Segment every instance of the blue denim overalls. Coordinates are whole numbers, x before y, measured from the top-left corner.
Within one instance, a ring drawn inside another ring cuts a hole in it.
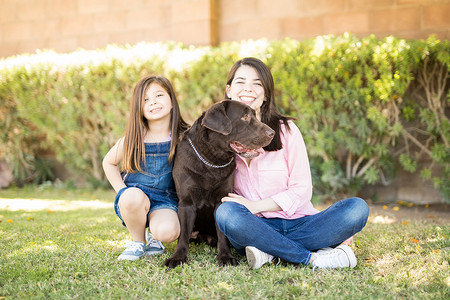
[[[178,200],[172,175],[172,165],[168,160],[170,149],[171,141],[157,143],[145,143],[145,152],[146,160],[141,165],[143,172],[139,172],[133,173],[125,172],[121,175],[127,187],[121,189],[117,194],[115,198],[114,208],[117,215],[123,222],[118,205],[120,197],[125,190],[130,187],[136,187],[140,189],[146,194],[150,201],[150,209],[148,214],[157,209],[171,209],[177,212]],[[148,225],[148,216],[147,217],[147,227]]]

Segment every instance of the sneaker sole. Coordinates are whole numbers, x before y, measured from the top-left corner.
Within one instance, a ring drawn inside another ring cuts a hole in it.
[[[257,269],[256,266],[256,258],[251,248],[253,247],[246,247],[245,250],[247,261],[249,265],[252,269]]]
[[[160,255],[164,253],[164,250],[152,250],[148,251],[145,251],[145,254],[143,255],[147,256]]]
[[[250,267],[255,270],[260,268],[265,264],[258,261],[255,255],[254,248],[256,251],[256,248],[252,246],[248,246],[245,248],[246,256],[247,260]]]
[[[335,248],[337,249],[341,249],[346,254],[350,264],[350,266],[348,267],[352,268],[356,267],[357,263],[357,260],[355,255],[352,249],[347,245],[341,245]]]
[[[126,255],[122,255],[120,256],[116,259],[121,260],[128,260],[133,261],[137,260],[141,258],[141,256]]]

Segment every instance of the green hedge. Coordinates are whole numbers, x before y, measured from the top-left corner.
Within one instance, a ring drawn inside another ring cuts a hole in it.
[[[398,166],[432,181],[445,200],[449,200],[450,155],[449,150],[450,128],[448,115],[450,94],[449,95],[450,45],[448,41],[441,42],[431,37],[427,40],[407,40],[391,37],[380,39],[373,37],[358,38],[349,34],[338,36],[324,36],[302,41],[287,39],[279,41],[264,40],[227,43],[214,47],[187,47],[176,43],[156,44],[143,43],[125,47],[112,46],[96,51],[79,51],[68,54],[59,54],[49,51],[36,54],[13,57],[0,61],[0,159],[7,161],[13,168],[16,182],[51,180],[48,163],[42,159],[42,152],[50,152],[71,171],[74,178],[81,176],[94,185],[105,181],[100,161],[107,150],[123,133],[128,111],[128,102],[134,85],[140,77],[149,74],[163,74],[172,81],[176,89],[183,115],[190,122],[214,102],[222,98],[228,70],[236,59],[254,55],[267,63],[274,75],[277,101],[281,111],[294,117],[304,136],[309,151],[316,192],[324,196],[330,196],[342,192],[357,192],[363,185],[389,181],[395,177]],[[432,165],[418,169],[418,161],[428,159]]]

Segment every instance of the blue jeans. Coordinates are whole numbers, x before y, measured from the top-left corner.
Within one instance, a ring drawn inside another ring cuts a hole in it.
[[[361,230],[366,224],[370,209],[364,200],[356,197],[338,201],[327,209],[316,214],[295,219],[266,218],[253,215],[245,206],[234,202],[226,202],[221,204],[216,211],[216,221],[219,228],[227,237],[233,246],[240,254],[245,255],[245,246],[253,246],[264,252],[289,262],[297,264],[308,264],[311,257],[311,251],[326,247],[335,247]]]

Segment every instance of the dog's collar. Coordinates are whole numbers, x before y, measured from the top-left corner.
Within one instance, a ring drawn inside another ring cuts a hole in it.
[[[210,163],[200,155],[200,154],[195,147],[192,141],[188,136],[187,138],[189,143],[193,149],[199,159],[206,165],[213,168],[222,168],[226,167],[231,164],[234,159],[234,155],[229,162],[223,165],[214,165]]]

